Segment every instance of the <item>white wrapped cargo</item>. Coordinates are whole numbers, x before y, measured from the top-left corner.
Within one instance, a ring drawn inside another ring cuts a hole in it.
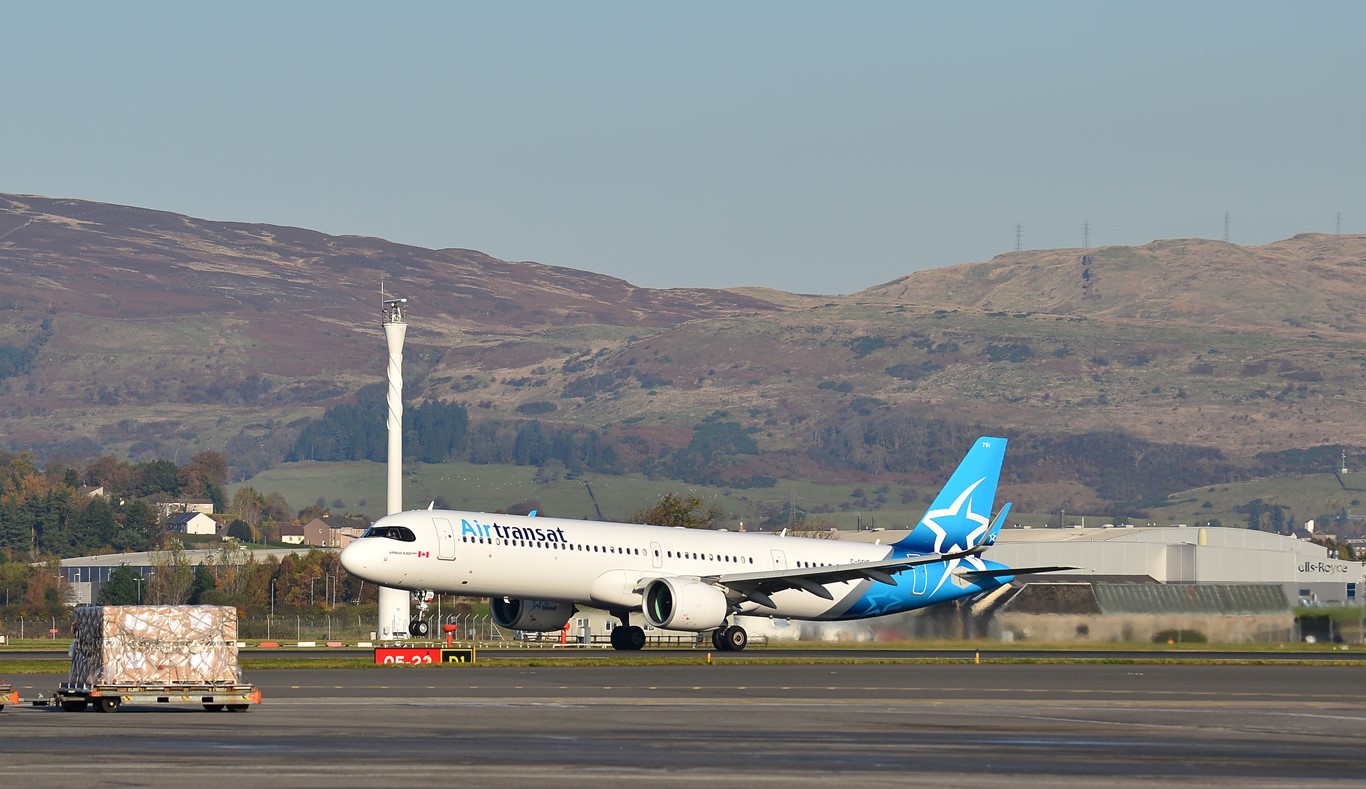
[[[236,609],[232,607],[163,605],[159,606],[126,606],[80,607],[75,610],[74,631],[69,686],[222,684],[239,682]]]

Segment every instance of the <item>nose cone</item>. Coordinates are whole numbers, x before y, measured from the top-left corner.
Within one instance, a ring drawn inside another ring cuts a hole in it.
[[[373,552],[368,544],[372,540],[366,539],[360,539],[354,541],[340,552],[340,563],[345,570],[353,575],[368,580],[368,572],[370,568]]]

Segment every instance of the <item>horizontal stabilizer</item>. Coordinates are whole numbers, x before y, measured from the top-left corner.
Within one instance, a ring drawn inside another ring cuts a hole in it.
[[[986,570],[970,570],[957,573],[960,577],[970,580],[1008,576],[1015,576],[1048,573],[1080,569],[1075,567],[1061,566],[1052,566],[1050,567],[1005,568]]]

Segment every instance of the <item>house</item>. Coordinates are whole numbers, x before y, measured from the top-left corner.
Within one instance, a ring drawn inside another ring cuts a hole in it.
[[[217,535],[218,523],[211,517],[201,512],[182,512],[173,514],[166,518],[164,522],[168,531],[190,535]]]
[[[305,541],[305,526],[296,524],[285,524],[280,527],[280,538],[283,543],[294,545],[302,545]]]
[[[304,543],[311,546],[322,547],[344,548],[353,540],[361,536],[371,524],[367,519],[349,516],[325,516],[315,518],[304,525]]]
[[[201,513],[211,516],[214,512],[213,502],[207,499],[183,499],[159,502],[155,505],[163,521],[167,520],[171,516],[178,513]]]

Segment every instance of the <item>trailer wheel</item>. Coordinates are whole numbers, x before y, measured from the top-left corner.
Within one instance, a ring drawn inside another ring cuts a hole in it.
[[[218,712],[224,709],[224,704],[204,704],[203,706],[206,711],[211,712]]]
[[[111,697],[100,697],[97,702],[97,710],[104,713],[111,713],[116,712],[119,708],[122,700],[116,696]]]
[[[250,705],[244,704],[230,704],[225,706],[228,712],[239,713],[248,711]]]
[[[81,712],[86,710],[87,706],[87,701],[83,700],[67,700],[61,702],[62,710],[69,712]]]

